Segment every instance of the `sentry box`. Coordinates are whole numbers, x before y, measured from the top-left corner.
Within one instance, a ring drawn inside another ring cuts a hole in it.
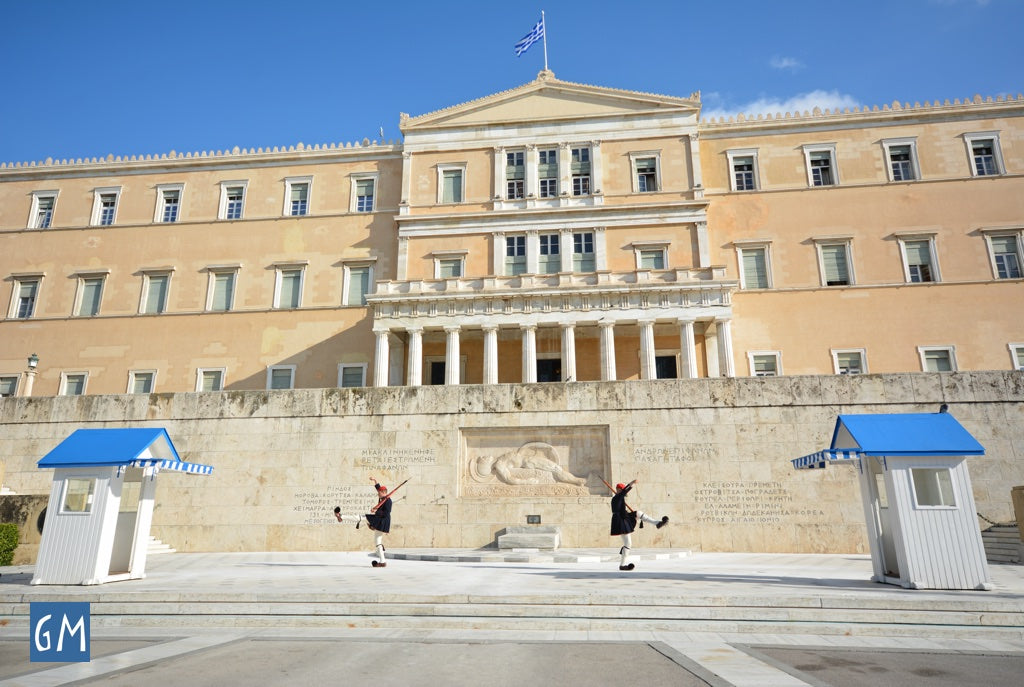
[[[830,463],[845,463],[857,466],[872,558],[874,581],[915,589],[941,589],[988,590],[992,587],[967,465],[967,457],[984,455],[984,448],[945,410],[932,414],[871,414],[838,416],[830,448],[791,461],[796,469],[823,468]]]
[[[147,550],[158,473],[167,470],[202,475],[212,474],[212,466],[182,462],[165,429],[161,428],[78,429],[38,462],[39,468],[54,468],[54,477],[32,584],[91,585],[144,577]]]

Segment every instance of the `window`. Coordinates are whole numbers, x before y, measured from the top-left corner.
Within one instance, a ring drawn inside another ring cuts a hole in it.
[[[225,220],[237,220],[243,217],[245,198],[247,190],[247,181],[225,181],[220,184],[221,188],[220,199],[218,211],[218,219]]]
[[[833,361],[834,371],[837,374],[864,374],[867,372],[866,361],[866,353],[863,349],[843,350],[837,350],[833,349],[831,353]]]
[[[212,368],[199,368],[197,371],[197,377],[196,392],[203,392],[222,391],[224,387],[224,379],[225,373],[224,369]]]
[[[285,178],[286,193],[284,214],[287,216],[305,216],[309,214],[309,204],[311,185],[312,181],[311,177],[306,177],[302,178]]]
[[[365,363],[355,364],[347,364],[343,363],[338,365],[338,386],[344,388],[363,387],[365,384],[367,365]]]
[[[527,268],[526,255],[526,236],[508,236],[505,240],[506,245],[505,256],[505,275],[512,276],[525,273]]]
[[[13,318],[22,319],[32,318],[34,314],[41,281],[41,277],[21,277],[14,280],[14,295],[9,316]]]
[[[573,233],[573,272],[594,272],[596,263],[595,258],[594,234],[590,232],[581,232],[577,233]]]
[[[61,513],[91,513],[96,484],[96,478],[68,478],[65,482],[61,508]]]
[[[94,189],[93,205],[90,223],[93,226],[109,226],[114,224],[116,218],[116,214],[121,187],[106,187]]]
[[[749,191],[758,190],[759,186],[758,178],[757,149],[743,149],[726,151],[731,172],[732,191]]]
[[[922,370],[926,372],[949,372],[957,370],[954,347],[919,347],[918,350],[921,362]]]
[[[558,149],[544,149],[538,151],[539,155],[538,175],[539,183],[539,197],[544,198],[556,197],[558,193],[558,178],[559,174],[558,163]]]
[[[934,247],[932,238],[914,239],[899,239],[902,244],[906,282],[913,283],[935,282],[940,280],[934,257]]]
[[[85,317],[98,315],[101,301],[105,277],[101,275],[88,276],[79,275],[76,299],[75,315]]]
[[[267,389],[293,389],[294,377],[296,366],[292,365],[285,365],[283,366],[274,366],[268,367],[267,376]]]
[[[345,263],[344,268],[344,283],[343,304],[351,306],[362,306],[366,304],[366,296],[372,292],[373,277],[372,279],[373,268],[371,264],[359,263]]]
[[[916,139],[912,138],[893,139],[883,140],[882,143],[888,163],[889,180],[894,182],[916,180],[920,178],[920,172],[917,158]]]
[[[292,309],[300,307],[304,272],[304,267],[295,265],[280,265],[276,267],[275,289],[273,307],[279,309]]]
[[[639,251],[640,264],[639,269],[664,269],[665,265],[664,250],[658,249],[647,249]]]
[[[352,202],[350,208],[351,212],[369,213],[375,211],[375,192],[377,183],[378,175],[374,174],[362,174],[352,176],[352,185],[351,192]]]
[[[634,192],[644,193],[645,192],[654,192],[659,190],[658,175],[659,160],[658,156],[649,154],[635,154],[630,154],[635,184]]]
[[[157,207],[154,222],[159,223],[172,223],[177,222],[180,216],[180,211],[184,185],[182,184],[175,184],[171,185],[157,185]]]
[[[155,379],[155,371],[129,371],[128,393],[137,394],[148,394],[153,392]]]
[[[0,377],[0,397],[12,397],[17,394],[19,375],[4,375]]]
[[[525,172],[524,151],[506,152],[506,198],[511,200],[516,199],[523,199],[525,196]]]
[[[823,286],[838,286],[849,285],[853,283],[852,275],[850,267],[850,241],[837,242],[821,241],[816,240],[819,264],[819,270]]]
[[[460,277],[464,275],[464,264],[466,251],[462,250],[446,250],[444,251],[435,251],[432,255],[434,262],[434,279],[442,279]]]
[[[208,290],[206,306],[207,311],[223,312],[232,310],[237,276],[237,267],[229,268],[208,268]]]
[[[463,276],[463,260],[460,258],[446,258],[438,261],[438,278],[453,278]]]
[[[951,470],[947,468],[911,468],[911,477],[914,487],[915,502],[918,507],[936,507],[955,508],[956,504],[951,475]]]
[[[768,245],[748,245],[737,247],[741,287],[745,289],[764,289],[771,288],[770,268]]]
[[[560,270],[560,248],[559,244],[560,238],[559,234],[539,234],[539,249],[538,272],[544,274],[558,273]]]
[[[838,184],[838,175],[835,160],[836,151],[834,143],[826,145],[804,146],[804,152],[808,175],[808,182],[810,186],[830,186]]]
[[[1021,277],[1021,241],[1019,235],[1013,234],[1009,235],[990,235],[986,237],[989,245],[994,272],[997,279],[1015,279]]]
[[[655,357],[655,379],[674,379],[679,378],[678,371],[678,361],[677,363],[678,354],[659,351],[657,351]]]
[[[28,227],[34,229],[45,229],[51,227],[58,191],[39,191],[33,193]]]
[[[572,195],[577,196],[590,195],[591,191],[591,172],[590,147],[571,148]]]
[[[1024,344],[1014,344],[1010,343],[1009,347],[1012,363],[1012,369],[1020,371],[1024,371]]]
[[[143,290],[139,313],[146,314],[157,314],[165,312],[167,306],[169,289],[170,273],[161,272],[143,273]]]
[[[972,176],[983,176],[1000,175],[1005,173],[1001,151],[998,132],[978,132],[964,135],[970,157]]]
[[[464,190],[463,185],[465,169],[464,166],[455,167],[449,166],[438,166],[439,184],[439,193],[438,202],[443,204],[460,203],[464,201]]]
[[[751,375],[759,377],[774,376],[781,374],[781,354],[776,351],[764,351],[760,352],[752,352],[748,353],[748,359]]]
[[[88,374],[83,372],[81,373],[62,373],[60,387],[59,395],[68,396],[84,395],[85,393]]]

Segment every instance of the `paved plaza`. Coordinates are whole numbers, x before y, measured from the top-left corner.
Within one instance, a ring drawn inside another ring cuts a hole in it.
[[[150,557],[145,579],[94,586],[30,586],[32,567],[0,568],[0,685],[128,684],[197,685],[333,685],[367,681],[379,685],[700,685],[757,687],[1011,684],[1024,670],[1024,566],[991,566],[994,589],[987,591],[908,590],[871,582],[871,558],[861,555],[719,554],[637,549],[636,571],[619,573],[613,551],[510,552],[454,550],[389,551],[388,567],[374,570],[366,553],[173,553]],[[30,663],[28,610],[32,601],[90,601],[92,632],[91,662],[70,664]]]

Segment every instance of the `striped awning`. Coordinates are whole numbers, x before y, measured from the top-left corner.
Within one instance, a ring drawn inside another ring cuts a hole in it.
[[[129,465],[141,468],[154,467],[158,470],[166,470],[186,473],[190,474],[207,475],[212,474],[213,466],[174,460],[151,458],[140,458],[132,461]]]
[[[827,464],[837,462],[846,462],[857,461],[863,455],[862,451],[857,450],[825,449],[812,454],[806,455],[796,459],[791,460],[795,469],[809,469],[824,468]]]

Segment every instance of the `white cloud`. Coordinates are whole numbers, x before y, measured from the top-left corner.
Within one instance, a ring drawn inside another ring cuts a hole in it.
[[[793,70],[801,69],[804,65],[797,59],[789,57],[783,57],[775,56],[770,61],[770,66],[775,69],[784,70],[786,69]]]
[[[860,105],[858,100],[850,95],[841,93],[835,90],[829,91],[819,89],[785,99],[768,97],[763,97],[751,102],[734,106],[727,103],[717,104],[710,109],[706,108],[702,110],[702,119],[729,117],[743,114],[747,115],[768,114],[811,111],[816,107],[823,109],[850,108]]]

